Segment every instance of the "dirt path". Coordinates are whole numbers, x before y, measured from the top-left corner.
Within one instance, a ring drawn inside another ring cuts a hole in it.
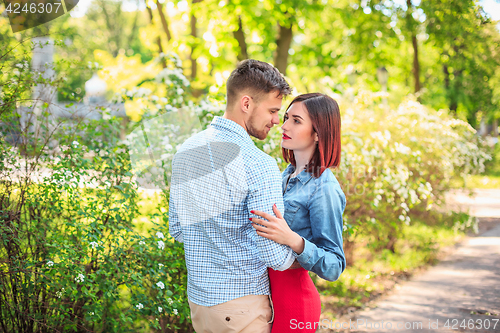
[[[409,281],[399,284],[389,293],[378,300],[373,308],[366,308],[341,318],[337,322],[321,321],[320,333],[334,332],[500,332],[500,190],[476,190],[473,197],[469,197],[464,191],[457,191],[449,194],[446,199],[447,204],[454,209],[468,210],[471,214],[481,218],[479,235],[467,237],[464,241],[457,245],[454,251],[439,263],[420,274],[413,276]]]

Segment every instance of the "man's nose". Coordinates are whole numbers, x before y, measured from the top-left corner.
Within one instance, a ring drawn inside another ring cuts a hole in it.
[[[272,120],[273,125],[277,124],[276,125],[280,123],[279,115],[277,115],[273,117]]]

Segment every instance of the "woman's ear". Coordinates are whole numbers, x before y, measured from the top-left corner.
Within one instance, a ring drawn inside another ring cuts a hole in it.
[[[316,131],[314,135],[314,139],[316,143],[317,145],[319,141],[319,138],[317,133]]]

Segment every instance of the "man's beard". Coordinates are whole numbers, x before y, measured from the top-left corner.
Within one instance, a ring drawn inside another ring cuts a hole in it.
[[[261,140],[262,140],[266,139],[267,135],[267,133],[265,130],[265,129],[258,131],[254,126],[254,118],[255,117],[251,116],[246,124],[247,132],[249,135]]]

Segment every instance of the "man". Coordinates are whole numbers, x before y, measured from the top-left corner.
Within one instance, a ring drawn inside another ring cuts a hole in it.
[[[246,332],[250,333],[271,332],[272,313],[267,266],[277,270],[284,270],[290,267],[295,258],[290,248],[257,235],[249,220],[252,210],[258,210],[273,214],[272,207],[275,202],[280,211],[284,211],[280,173],[275,161],[255,146],[250,136],[263,140],[275,124],[279,124],[278,112],[281,108],[283,97],[290,94],[290,87],[277,69],[266,63],[254,60],[245,60],[232,72],[227,82],[227,104],[224,116],[215,118],[207,129],[191,137],[179,148],[172,163],[172,175],[169,208],[169,231],[176,240],[184,243],[188,280],[187,291],[193,325],[196,332]]]

